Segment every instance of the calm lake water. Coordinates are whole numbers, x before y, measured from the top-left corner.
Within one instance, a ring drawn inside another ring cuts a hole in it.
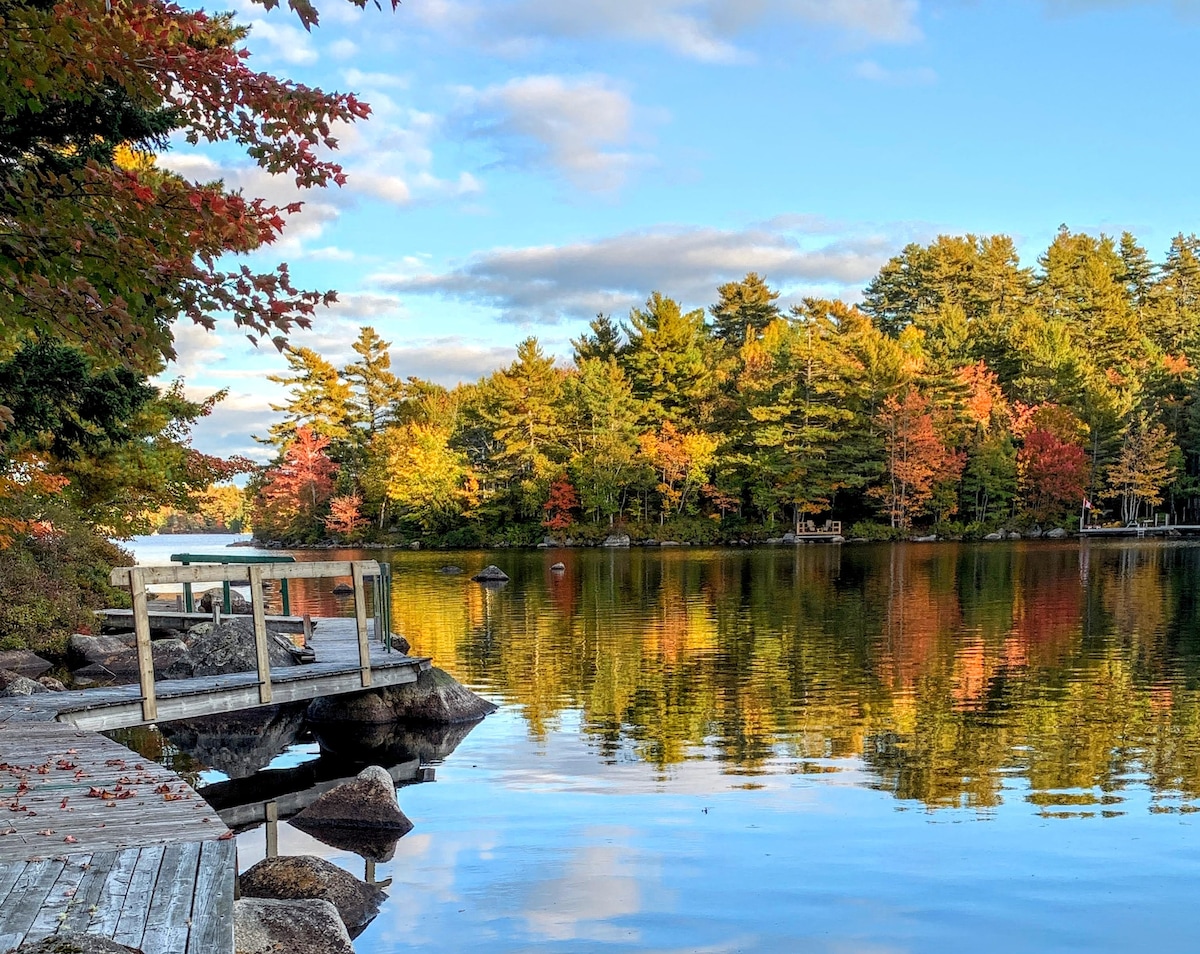
[[[394,626],[422,653],[502,706],[454,747],[443,744],[435,782],[401,787],[398,802],[417,826],[374,875],[393,880],[384,910],[355,943],[359,953],[408,951],[901,952],[1121,951],[1194,948],[1200,855],[1200,545],[1142,542],[1126,544],[917,545],[778,548],[740,551],[668,550],[394,554]],[[280,853],[318,853],[363,877],[365,862],[353,853],[329,848],[284,824],[279,826]],[[323,582],[298,586],[293,605],[320,615],[349,614],[351,605]],[[313,763],[321,747],[307,736],[288,746],[287,736],[259,759],[277,768]],[[175,762],[205,782],[224,778],[210,748]],[[264,831],[259,827],[238,835],[242,868],[264,856]],[[468,581],[486,563],[501,565],[513,581],[494,591]],[[230,538],[168,537],[166,552],[216,548]],[[134,541],[140,557],[154,563],[151,545]],[[462,576],[438,573],[445,563],[463,567]]]

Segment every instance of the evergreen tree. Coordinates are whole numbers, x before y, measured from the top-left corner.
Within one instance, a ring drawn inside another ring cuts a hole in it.
[[[709,308],[712,318],[712,336],[732,348],[740,348],[746,341],[759,337],[771,323],[779,317],[780,311],[776,303],[780,293],[771,289],[757,273],[749,272],[742,281],[723,284],[718,289],[718,302]]]
[[[643,309],[632,309],[626,331],[630,343],[620,361],[632,384],[634,393],[642,404],[645,424],[668,420],[679,426],[695,427],[709,418],[716,395],[717,374],[714,366],[712,345],[702,311],[683,312],[676,301],[654,291]]]
[[[577,366],[583,361],[593,359],[604,361],[614,360],[621,354],[623,347],[622,336],[620,326],[607,315],[599,314],[589,324],[591,335],[585,332],[577,339],[571,339],[574,352],[574,360]]]
[[[271,405],[272,410],[286,413],[285,420],[271,426],[267,438],[257,440],[283,448],[294,439],[298,428],[305,427],[335,443],[345,442],[349,437],[353,416],[351,387],[341,376],[334,365],[311,348],[287,348],[285,354],[291,374],[269,375],[268,381],[286,386],[290,393],[290,401],[281,405]]]
[[[349,420],[364,433],[367,440],[373,437],[383,423],[392,405],[400,396],[400,381],[391,371],[390,342],[384,341],[372,327],[362,327],[358,338],[351,347],[360,358],[343,368],[342,377],[352,391],[348,402]]]

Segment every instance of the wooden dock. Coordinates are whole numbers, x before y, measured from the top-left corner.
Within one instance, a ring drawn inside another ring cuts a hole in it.
[[[0,822],[0,952],[25,942],[67,932],[101,935],[151,954],[204,954],[233,951],[233,905],[236,843],[217,813],[174,773],[97,734],[54,722],[31,724],[0,723],[0,795],[7,810]]]
[[[113,584],[130,586],[140,674],[139,684],[66,692],[49,692],[0,700],[0,799],[8,810],[0,820],[0,952],[62,932],[102,935],[150,954],[234,954],[233,903],[237,867],[234,835],[211,805],[172,772],[95,733],[101,730],[138,726],[414,682],[431,661],[391,651],[389,625],[387,642],[369,640],[364,583],[375,573],[387,580],[375,561],[238,566],[132,567],[113,571]],[[246,578],[251,582],[257,670],[229,675],[156,681],[152,658],[147,584]],[[271,668],[263,581],[349,575],[354,584],[354,619],[322,621],[312,640],[316,663]],[[234,807],[230,817],[262,811],[268,820],[278,817],[279,803],[274,801]],[[286,814],[325,787],[319,783],[282,806]],[[420,766],[398,766],[399,774],[419,776]]]

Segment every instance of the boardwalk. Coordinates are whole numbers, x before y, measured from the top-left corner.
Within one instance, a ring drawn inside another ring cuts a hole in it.
[[[0,826],[0,951],[63,931],[102,935],[152,954],[184,954],[233,951],[232,909],[236,844],[218,814],[174,773],[97,734],[55,722],[18,724],[10,721],[0,724],[0,796],[6,809]]]
[[[13,722],[58,720],[82,728],[103,731],[248,709],[261,705],[261,681],[255,672],[177,680],[161,680],[156,683],[157,715],[149,720],[144,717],[141,688],[136,684],[58,693],[41,693],[18,700],[9,700],[1,717]],[[270,669],[273,705],[363,690],[356,626],[353,619],[321,619],[312,639],[317,660],[314,664]],[[373,642],[370,648],[370,681],[373,688],[415,682],[420,671],[430,668],[430,660],[387,651],[385,646]],[[0,759],[6,757],[0,747]]]

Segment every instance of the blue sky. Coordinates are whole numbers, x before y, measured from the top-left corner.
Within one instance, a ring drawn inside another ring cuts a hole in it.
[[[393,346],[394,371],[446,383],[475,379],[510,360],[519,339],[535,334],[553,354],[569,356],[569,342],[600,309],[621,317],[656,288],[694,307],[712,303],[716,285],[756,269],[791,298],[814,293],[854,299],[879,266],[908,242],[947,233],[1009,233],[1030,264],[1061,223],[1086,231],[1134,231],[1158,258],[1175,233],[1196,231],[1200,196],[1189,177],[1197,150],[1195,52],[1200,34],[1200,2],[1179,0],[406,0],[395,12],[321,0],[321,26],[307,35],[292,14],[239,1],[238,18],[253,25],[251,66],[327,89],[354,90],[374,107],[372,117],[340,134],[347,187],[307,193],[283,240],[257,257],[262,266],[286,260],[300,287],[338,289],[342,301],[294,339],[343,363],[360,324],[372,324]],[[178,327],[179,361],[168,370],[198,394],[228,387],[231,397],[196,432],[196,445],[209,452],[262,454],[248,435],[265,433],[284,391],[264,378],[285,365],[269,346],[257,350],[225,324],[215,333]],[[252,194],[291,202],[295,191],[225,150],[178,144],[161,163],[199,178],[221,177]]]

